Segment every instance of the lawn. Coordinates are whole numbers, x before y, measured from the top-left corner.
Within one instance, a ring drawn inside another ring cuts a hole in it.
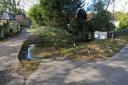
[[[42,59],[52,58],[61,57],[65,57],[66,59],[81,60],[87,60],[87,61],[100,59],[104,59],[112,57],[113,55],[120,51],[120,50],[123,46],[127,44],[128,40],[128,36],[122,36],[115,38],[114,43],[113,44],[111,39],[103,40],[96,40],[89,42],[76,42],[75,45],[75,47],[73,43],[63,43],[59,42],[54,44],[55,43],[51,43],[45,42],[37,45],[37,46],[33,51],[33,55],[37,57],[35,58]],[[89,49],[90,47],[90,51]]]
[[[32,61],[22,60],[24,61],[20,61],[19,65],[20,65],[19,71],[22,76],[23,74],[24,80],[28,80],[26,79],[34,72],[38,69],[40,62],[36,61]]]

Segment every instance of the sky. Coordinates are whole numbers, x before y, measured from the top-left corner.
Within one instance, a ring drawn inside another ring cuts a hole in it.
[[[115,11],[128,12],[128,0],[115,0]],[[108,9],[108,10],[112,11],[112,7],[113,9],[112,5],[113,4],[111,4]]]
[[[114,10],[117,11],[128,12],[128,0],[115,0],[115,9]],[[25,11],[29,12],[27,11],[33,6],[33,2],[35,5],[37,2],[37,0],[22,0],[21,2],[21,6],[24,10],[25,8]],[[91,2],[91,0],[86,0],[86,5],[89,6],[90,6]],[[113,10],[113,6],[111,3],[108,9],[110,11],[112,11]],[[85,9],[87,9],[86,6]]]
[[[18,0],[16,1],[21,1],[20,4],[21,9],[22,7],[27,13],[29,10],[33,5],[33,4],[37,4],[37,0]]]

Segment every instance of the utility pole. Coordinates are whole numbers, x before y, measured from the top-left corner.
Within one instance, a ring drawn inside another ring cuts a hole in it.
[[[111,0],[113,1],[113,24],[114,22],[114,21],[115,17],[114,19],[115,13],[115,0]],[[112,38],[112,42],[114,46],[114,35],[115,27],[113,25],[113,29]]]

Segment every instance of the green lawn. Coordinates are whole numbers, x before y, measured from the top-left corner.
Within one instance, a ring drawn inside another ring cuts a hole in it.
[[[128,41],[128,36],[122,36],[115,38],[114,43],[115,44],[113,44],[111,39],[109,39],[105,41],[101,40],[93,41],[86,43],[88,42],[76,42],[76,44],[75,48],[73,43],[63,43],[59,42],[55,44],[50,42],[46,42],[41,44],[37,46],[33,52],[37,57],[37,58],[42,59],[47,58],[64,57],[68,59],[83,60],[93,60],[105,58],[109,58],[113,56],[115,54],[120,51],[120,50]],[[90,48],[90,53],[89,50],[89,46]]]

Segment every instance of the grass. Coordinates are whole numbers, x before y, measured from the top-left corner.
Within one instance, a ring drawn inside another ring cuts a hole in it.
[[[23,75],[25,80],[34,72],[38,69],[40,62],[36,61],[30,61],[22,60],[24,61],[20,61],[20,68],[21,66],[20,71],[22,72],[22,76]]]
[[[115,38],[114,43],[115,44],[113,44],[111,39],[109,39],[105,41],[101,40],[93,41],[88,43],[84,42],[77,42],[75,47],[72,45],[74,44],[68,43],[59,44],[61,43],[58,44],[57,42],[57,45],[53,45],[53,43],[43,43],[36,48],[33,53],[37,56],[36,57],[40,59],[49,58],[64,57],[68,59],[81,60],[90,60],[88,61],[93,60],[100,59],[109,58],[113,56],[115,54],[120,51],[120,50],[128,41],[128,36],[122,36]],[[90,53],[88,49],[88,48],[90,45]]]
[[[38,32],[43,38],[43,43],[39,44],[33,51],[34,56],[39,59],[49,58],[64,57],[69,59],[82,60],[94,60],[98,59],[109,58],[113,56],[115,54],[120,51],[120,50],[128,41],[128,36],[122,36],[115,38],[114,43],[115,44],[113,44],[111,39],[105,40],[107,41],[101,40],[97,40],[87,43],[89,42],[75,42],[76,46],[74,47],[69,38],[69,36],[66,36],[63,30],[52,28],[46,27],[42,27],[40,28],[39,28]],[[89,50],[88,46],[89,48],[90,46],[90,52]]]

